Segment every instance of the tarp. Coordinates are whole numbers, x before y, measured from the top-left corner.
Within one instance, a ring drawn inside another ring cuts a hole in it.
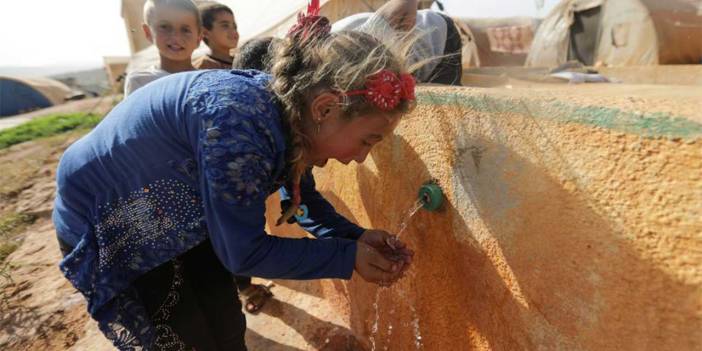
[[[638,0],[564,0],[554,8],[541,24],[536,34],[526,61],[526,67],[551,67],[560,65],[568,61],[568,55],[571,42],[571,29],[576,13],[600,7],[599,27],[596,36],[597,45],[594,54],[594,62],[600,64],[608,66],[649,65],[658,63],[658,39],[653,21],[647,8]]]
[[[461,38],[462,46],[462,67],[480,67],[481,65],[478,47],[475,36],[469,26],[458,18],[451,18],[456,26]]]
[[[52,79],[44,78],[24,78],[0,77],[0,117],[9,116],[18,114],[63,103],[67,97],[71,94],[71,89],[63,83]]]
[[[652,18],[657,31],[659,47],[659,63],[664,64],[697,64],[702,63],[702,0],[642,0],[651,13]]]
[[[131,53],[134,54],[142,50],[151,45],[151,44],[146,38],[142,30],[143,18],[143,7],[146,0],[122,0],[121,15],[125,23],[126,30],[130,47]]]

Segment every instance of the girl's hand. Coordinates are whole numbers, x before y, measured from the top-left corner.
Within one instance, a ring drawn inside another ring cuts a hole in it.
[[[371,229],[364,232],[357,241],[366,243],[380,252],[388,259],[398,262],[402,262],[404,271],[412,263],[412,259],[414,255],[413,251],[407,248],[406,244],[398,240],[396,236],[382,230],[375,230]]]
[[[373,247],[359,240],[357,244],[355,267],[356,272],[366,281],[383,286],[389,286],[401,277],[404,272],[402,268],[403,263],[391,260],[387,258],[383,254]]]

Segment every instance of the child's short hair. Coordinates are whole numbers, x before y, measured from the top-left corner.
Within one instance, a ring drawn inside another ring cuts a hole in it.
[[[200,14],[200,18],[201,24],[205,29],[212,30],[216,15],[221,12],[225,12],[234,15],[232,10],[227,6],[223,4],[215,2],[206,2],[199,5],[198,7]],[[203,38],[204,43],[209,45],[207,38]]]
[[[226,12],[234,16],[233,11],[227,6],[223,4],[215,2],[206,2],[199,5],[198,8],[200,12],[201,21],[203,27],[209,30],[213,28],[214,21],[217,14],[221,12]]]
[[[283,40],[270,36],[268,37],[260,38],[256,38],[249,40],[240,47],[234,58],[232,68],[237,69],[253,69],[270,73],[273,65],[273,56],[275,52],[275,46]]]
[[[147,25],[151,26],[153,20],[155,8],[158,6],[171,6],[190,12],[195,16],[198,28],[202,26],[200,15],[197,5],[191,0],[147,0],[144,5],[143,11],[144,21]]]

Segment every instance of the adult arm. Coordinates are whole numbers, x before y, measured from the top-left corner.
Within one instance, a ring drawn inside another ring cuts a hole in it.
[[[410,31],[415,25],[418,6],[418,0],[390,0],[375,12],[377,15],[385,19],[393,29],[400,31]]]

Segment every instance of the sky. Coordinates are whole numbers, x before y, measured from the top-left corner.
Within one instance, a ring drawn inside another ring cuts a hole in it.
[[[102,65],[102,56],[130,55],[124,23],[120,15],[121,0],[0,0],[0,66],[59,66],[66,65],[94,67]]]
[[[556,4],[561,0],[439,0],[444,4],[446,12],[458,17],[481,18],[510,17],[518,16],[541,17]],[[543,4],[542,11],[537,10],[537,4]]]
[[[121,0],[0,0],[0,66],[73,66],[89,68],[102,66],[102,56],[125,56],[130,54],[125,27],[120,14]],[[559,0],[442,0],[451,15],[469,17],[489,17],[534,16],[539,15],[536,5],[539,1],[546,3],[543,13]]]

